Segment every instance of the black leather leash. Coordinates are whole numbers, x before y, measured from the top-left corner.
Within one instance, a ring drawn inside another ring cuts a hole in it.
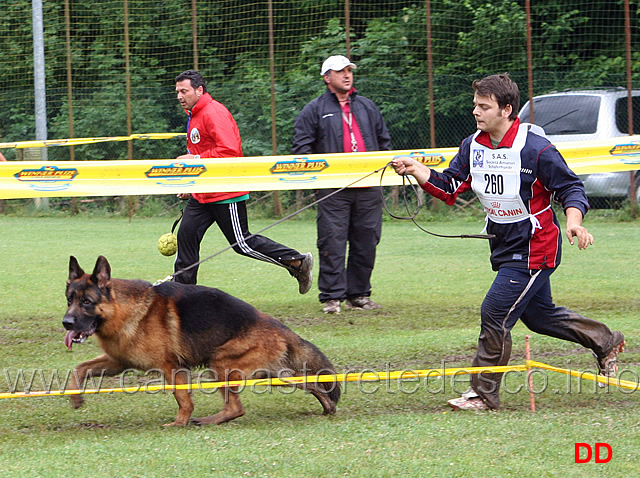
[[[496,236],[492,234],[470,234],[448,235],[440,234],[429,231],[417,223],[415,219],[423,206],[420,202],[412,214],[409,208],[409,201],[407,195],[408,186],[412,188],[416,196],[418,185],[411,182],[410,176],[402,175],[403,180],[402,189],[402,193],[405,207],[409,216],[399,216],[395,215],[389,210],[383,197],[383,205],[386,212],[393,218],[401,220],[410,220],[421,230],[426,233],[436,237],[447,238],[457,238],[492,239]],[[380,191],[383,196],[382,181],[386,168],[392,164],[388,162],[382,170],[380,180]]]
[[[279,220],[258,231],[248,236],[245,239],[258,235],[271,228],[291,218],[339,192],[350,187],[374,174],[381,172],[380,183],[380,192],[383,197],[383,206],[386,212],[393,218],[403,220],[411,220],[421,230],[426,233],[437,237],[446,238],[466,238],[491,239],[495,237],[493,234],[471,234],[449,235],[438,234],[427,230],[418,224],[415,219],[423,205],[420,203],[413,214],[409,211],[409,201],[406,194],[406,186],[405,182],[415,190],[418,185],[412,184],[408,176],[403,176],[403,195],[405,206],[409,216],[399,216],[392,214],[385,203],[382,182],[385,171],[391,164],[389,161],[385,166],[375,170],[356,180],[340,188]],[[197,262],[175,272],[162,279],[155,282],[154,286],[173,279],[176,276],[211,259],[216,256],[236,246],[238,243],[236,242],[205,258]],[[172,229],[172,233],[182,217],[183,211],[181,210],[180,216],[174,223]]]
[[[285,221],[310,208],[324,200],[343,190],[348,188],[372,175],[384,170],[388,165],[388,164],[381,168],[380,168],[352,182],[341,188],[337,189],[329,194],[292,213],[281,219],[256,232],[249,235],[244,239],[247,239],[260,234],[269,229]],[[155,286],[167,281],[171,280],[176,276],[226,251],[235,247],[238,243],[236,242],[201,260],[175,272],[160,280],[156,281],[153,285]],[[182,216],[182,211],[181,215],[174,224],[174,229]]]

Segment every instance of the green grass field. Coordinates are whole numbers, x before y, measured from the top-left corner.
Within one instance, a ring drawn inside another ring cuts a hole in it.
[[[638,469],[640,391],[595,388],[593,383],[550,372],[535,374],[537,413],[529,412],[529,396],[523,388],[524,374],[512,374],[505,383],[500,412],[451,412],[445,401],[465,389],[464,379],[348,384],[335,416],[324,417],[314,397],[285,389],[245,391],[241,397],[248,414],[223,426],[172,428],[161,427],[174,419],[178,407],[170,393],[105,394],[88,396],[82,409],[72,410],[66,397],[0,399],[0,475],[5,476],[162,476],[185,475],[299,477],[354,476],[369,477],[410,476],[464,477],[473,476],[527,476],[536,477],[635,476]],[[479,330],[479,306],[493,276],[488,260],[488,245],[481,240],[439,239],[424,234],[409,222],[385,221],[373,280],[373,299],[383,305],[382,311],[348,311],[328,317],[322,313],[315,284],[310,293],[300,297],[295,280],[283,269],[225,252],[200,266],[199,283],[223,289],[272,315],[321,348],[340,371],[387,371],[470,366]],[[67,351],[61,322],[66,306],[64,291],[70,254],[76,256],[84,269],[91,270],[100,253],[109,259],[114,277],[158,280],[172,272],[173,258],[162,257],[156,250],[157,237],[170,230],[172,218],[16,217],[0,216],[0,393],[25,386],[16,377],[33,378],[32,389],[41,389],[56,371],[62,376],[79,363],[100,354],[94,338]],[[565,242],[563,264],[552,278],[555,301],[624,332],[628,345],[621,359],[625,379],[638,381],[640,370],[640,334],[637,326],[640,309],[640,265],[637,254],[640,224],[589,216],[586,225],[597,239],[594,246],[583,252]],[[589,351],[574,344],[532,334],[532,359],[560,367],[594,371],[595,362]],[[285,221],[264,234],[302,251],[316,252],[314,220]],[[609,443],[614,455],[609,463],[574,464],[574,443]],[[482,218],[457,218],[428,222],[428,229],[444,234],[479,233],[483,226]],[[195,417],[216,412],[222,403],[218,394],[195,392]],[[528,331],[519,323],[514,330],[513,364],[524,363],[524,338]],[[203,257],[227,246],[214,226],[203,243]],[[266,220],[252,220],[253,233],[271,223]],[[118,386],[118,377],[107,384]]]

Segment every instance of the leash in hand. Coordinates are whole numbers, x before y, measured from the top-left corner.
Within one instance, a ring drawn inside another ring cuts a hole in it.
[[[429,231],[417,223],[415,219],[423,206],[423,203],[419,202],[414,212],[411,212],[409,206],[409,200],[407,194],[407,189],[411,188],[414,192],[417,198],[417,191],[418,185],[412,182],[409,176],[405,175],[402,175],[403,180],[402,191],[403,200],[408,216],[401,216],[395,215],[389,210],[383,197],[383,207],[388,214],[395,219],[404,220],[410,220],[422,231],[433,236],[443,238],[457,238],[492,239],[496,236],[492,234],[470,234],[448,235],[440,234]],[[380,181],[380,190],[383,196],[383,192],[382,181],[386,168],[392,164],[389,161],[382,170]]]

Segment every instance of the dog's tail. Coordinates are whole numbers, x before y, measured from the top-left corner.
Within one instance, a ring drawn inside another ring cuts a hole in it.
[[[336,373],[333,365],[322,351],[312,343],[297,336],[297,340],[292,344],[290,342],[288,353],[289,365],[297,374],[310,376],[325,375],[332,375]],[[328,396],[335,406],[338,402],[341,395],[341,389],[338,381],[329,381],[327,382],[317,382],[317,388]]]

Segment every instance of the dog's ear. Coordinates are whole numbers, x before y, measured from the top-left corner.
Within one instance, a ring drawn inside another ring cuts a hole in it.
[[[84,271],[79,265],[77,260],[74,256],[70,256],[69,267],[69,276],[67,281],[67,285],[71,283],[74,280],[84,275]]]
[[[101,255],[97,259],[91,279],[94,282],[102,289],[106,289],[110,288],[111,284],[111,270],[110,265],[105,257]]]

